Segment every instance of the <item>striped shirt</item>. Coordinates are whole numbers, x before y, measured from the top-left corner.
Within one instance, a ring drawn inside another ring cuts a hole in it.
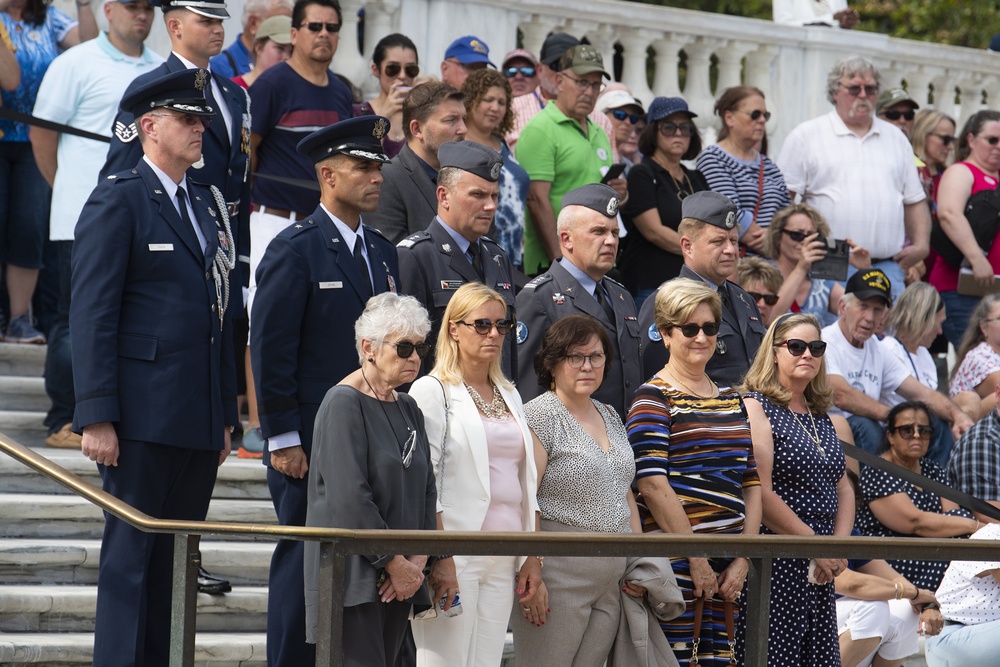
[[[759,153],[757,159],[748,162],[735,157],[716,144],[708,147],[696,159],[697,168],[703,174],[711,189],[730,198],[740,210],[740,227],[745,230],[753,220],[754,211],[760,200],[760,207],[755,219],[762,228],[768,226],[775,213],[792,203],[781,172],[771,160]],[[761,159],[763,159],[763,192],[761,197],[760,178]]]

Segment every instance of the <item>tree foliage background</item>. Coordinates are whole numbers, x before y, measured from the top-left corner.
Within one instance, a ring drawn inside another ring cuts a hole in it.
[[[984,49],[988,45],[992,35],[1000,31],[1000,0],[849,0],[849,5],[858,10],[862,19],[858,29],[885,34],[896,37]],[[645,3],[770,20],[772,16],[770,0],[637,0]]]

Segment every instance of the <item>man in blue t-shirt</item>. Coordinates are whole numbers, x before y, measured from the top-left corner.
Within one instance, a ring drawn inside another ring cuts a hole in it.
[[[248,73],[253,67],[253,48],[258,28],[262,22],[273,16],[291,16],[293,0],[245,0],[242,19],[243,30],[229,46],[209,61],[212,72],[228,78],[232,78]]]

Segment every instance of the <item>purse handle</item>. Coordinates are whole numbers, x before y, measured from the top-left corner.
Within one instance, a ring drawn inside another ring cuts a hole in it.
[[[694,626],[691,657],[688,663],[689,667],[699,667],[698,652],[702,622],[704,598],[700,597],[695,600],[694,619]],[[733,601],[728,600],[724,600],[724,612],[729,650],[730,665],[735,667],[736,663],[735,658],[735,631]]]

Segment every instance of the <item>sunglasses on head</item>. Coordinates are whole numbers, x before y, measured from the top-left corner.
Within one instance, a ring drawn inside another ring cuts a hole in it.
[[[642,115],[631,114],[621,109],[612,110],[612,115],[616,120],[621,121],[629,120],[632,125],[636,125],[639,121],[643,119]]]
[[[325,22],[306,22],[308,23],[303,23],[298,26],[300,28],[305,28],[314,33],[320,33],[325,28],[328,33],[335,34],[339,32],[341,27],[339,23]]]
[[[720,328],[720,322],[716,321],[710,321],[702,324],[688,323],[681,325],[674,325],[675,328],[679,329],[684,337],[689,338],[695,338],[699,331],[703,331],[707,337],[711,337],[717,335]]]
[[[955,141],[956,137],[949,135],[934,133],[930,133],[930,136],[935,136],[940,139],[944,146],[949,146]]]
[[[526,78],[533,78],[536,74],[536,67],[524,66],[522,67],[509,67],[504,69],[503,72],[506,78],[514,78],[519,74]]]
[[[417,354],[420,359],[424,359],[430,351],[432,347],[430,343],[415,343],[408,341],[393,342],[391,341],[383,341],[386,343],[395,346],[397,354],[400,358],[408,359],[416,349]]]
[[[671,122],[661,122],[659,125],[659,132],[666,137],[672,137],[679,131],[681,136],[686,137],[692,136],[695,130],[694,124],[690,123],[682,123],[678,124]]]
[[[763,115],[764,121],[770,121],[772,114],[768,111],[764,111],[757,109],[750,112],[744,111],[742,112],[745,113],[749,116],[752,121],[758,121]]]
[[[798,357],[803,355],[807,348],[812,357],[816,358],[824,356],[827,343],[823,341],[816,341],[806,342],[800,339],[788,339],[781,343],[776,343],[774,347],[785,347],[792,356]]]
[[[385,64],[383,71],[385,75],[391,78],[398,76],[401,71],[405,71],[406,76],[410,78],[416,78],[420,72],[419,64],[408,64],[404,66],[399,63],[393,62]]]
[[[859,96],[863,89],[867,97],[875,97],[878,93],[878,86],[872,85],[861,86],[859,85],[853,85],[849,86],[842,83],[840,85],[847,91],[850,96],[855,97]]]
[[[1000,137],[996,136],[983,136],[985,137],[980,137],[992,146],[997,146],[1000,141]]]
[[[915,111],[911,109],[907,111],[890,110],[882,111],[885,118],[892,121],[896,121],[902,118],[909,122],[915,119]]]
[[[515,325],[515,321],[506,319],[493,321],[484,318],[482,319],[477,319],[470,323],[463,321],[457,321],[457,323],[473,328],[477,334],[484,336],[488,335],[494,326],[500,336],[506,335]]]
[[[929,440],[933,433],[933,427],[928,425],[906,424],[908,425],[900,425],[887,430],[893,432],[906,439],[912,438],[918,432],[920,439]]]
[[[747,292],[750,297],[756,302],[763,299],[766,305],[771,306],[775,305],[778,300],[778,296],[774,294],[766,294],[754,292]]]
[[[805,240],[809,236],[815,232],[806,232],[790,230],[786,229],[782,229],[781,232],[787,235],[795,242],[800,243]]]

